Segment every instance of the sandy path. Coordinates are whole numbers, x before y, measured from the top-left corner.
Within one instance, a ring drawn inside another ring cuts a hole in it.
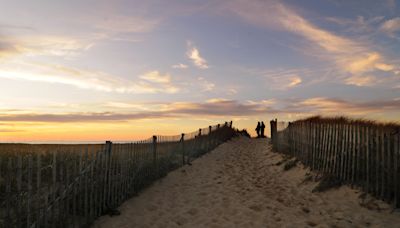
[[[317,183],[313,182],[302,183],[307,171],[299,165],[288,171],[283,171],[282,166],[276,166],[277,162],[282,160],[282,155],[271,152],[271,148],[265,139],[249,139],[242,137],[233,140],[220,146],[210,153],[194,161],[192,166],[186,166],[173,172],[144,191],[138,196],[127,201],[119,209],[122,215],[113,217],[103,216],[96,221],[93,227],[141,227],[230,227],[319,227],[400,227],[400,216],[398,212],[390,213],[391,209],[383,203],[379,203],[381,211],[369,210],[359,205],[359,193],[347,187],[343,187],[322,193],[310,193]]]

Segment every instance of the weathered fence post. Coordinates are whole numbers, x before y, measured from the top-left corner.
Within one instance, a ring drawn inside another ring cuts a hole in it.
[[[51,193],[52,199],[52,214],[51,212],[52,226],[55,227],[56,225],[56,201],[55,203],[56,196],[57,190],[56,192],[57,180],[57,151],[53,151],[53,155],[52,172],[52,181],[53,179],[52,185],[52,189]]]
[[[41,185],[41,157],[40,153],[37,153],[36,166],[37,166],[36,181],[36,189],[37,193],[40,193]],[[41,207],[39,200],[36,200],[37,215],[36,217],[37,227],[40,227],[40,216],[42,212],[43,211],[39,208]]]
[[[105,197],[103,206],[103,210],[107,210],[107,207],[110,207],[111,191],[111,172],[112,152],[112,142],[110,141],[106,141],[106,158],[105,156],[106,170],[105,180],[104,183],[105,183],[104,188],[104,197]]]
[[[399,201],[399,168],[398,170],[399,162],[400,144],[400,128],[397,128],[396,132],[394,133],[396,134],[394,138],[394,158],[395,164],[394,171],[395,169],[394,176],[395,180],[394,181],[395,185],[394,192],[395,190],[394,197],[394,204],[396,207],[400,206]]]
[[[33,156],[29,155],[28,160],[28,179],[27,188],[28,186],[27,196],[26,221],[27,227],[30,227],[31,219],[31,204],[32,186],[32,157]]]
[[[270,123],[271,139],[272,145],[273,143],[273,148],[277,147],[276,146],[276,142],[277,126],[277,119],[273,120],[271,120]]]
[[[180,143],[181,142],[182,158],[182,165],[185,165],[185,151],[184,142],[184,138],[185,134],[183,132],[181,135]]]
[[[10,200],[7,198],[6,199],[6,215],[5,224],[11,224],[12,220],[11,219],[11,209]],[[6,190],[6,197],[8,197],[10,197],[11,193],[12,176],[11,175],[7,175]],[[12,165],[12,157],[8,158],[8,162],[7,166],[8,170],[8,173],[12,173],[13,172]]]
[[[16,207],[17,227],[21,227],[21,219],[22,201],[22,179],[22,157],[21,155],[17,157],[17,178],[16,182],[17,186],[17,200],[15,203]]]
[[[199,152],[198,153],[197,155],[199,155],[203,153],[203,138],[201,137],[202,135],[202,130],[200,127],[199,131],[197,139],[198,139],[198,148],[197,148]]]
[[[365,163],[367,164],[365,166],[366,170],[366,192],[369,193],[370,191],[370,185],[371,179],[370,175],[371,171],[370,162],[370,155],[371,143],[372,145],[370,138],[370,127],[368,126],[367,125],[365,135],[366,139],[365,140],[366,146],[366,150],[365,154],[366,158],[364,159],[366,159]]]
[[[212,126],[209,126],[209,130],[207,138],[208,143],[207,144],[207,151],[211,149],[213,146],[213,140],[211,136]]]
[[[374,128],[376,129],[373,129],[372,140],[372,147],[373,159],[371,159],[373,162],[374,170],[373,168],[374,174],[373,173],[374,180],[374,188],[373,186],[374,191],[373,191],[375,196],[379,195],[378,194],[378,190],[379,184],[378,180],[379,176],[378,161],[379,161],[378,152],[379,139],[378,136],[378,128]]]
[[[158,177],[158,173],[157,160],[157,136],[154,135],[153,138],[152,150],[153,154],[153,169],[155,170],[156,176],[157,177]]]

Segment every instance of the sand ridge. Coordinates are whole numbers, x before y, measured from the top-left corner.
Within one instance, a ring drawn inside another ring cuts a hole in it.
[[[283,167],[276,164],[283,159],[282,155],[271,151],[271,147],[266,139],[249,139],[245,137],[237,137],[218,147],[213,151],[192,162],[192,166],[185,166],[169,174],[146,189],[139,196],[126,201],[119,209],[122,215],[113,217],[104,216],[95,221],[92,227],[138,227],[142,228],[151,227],[279,227],[395,227],[400,226],[400,214],[396,212],[391,213],[391,208],[383,202],[376,202],[381,211],[367,209],[360,206],[359,192],[346,186],[320,193],[311,193],[317,182],[304,182],[305,175],[309,171],[300,164],[289,171],[283,171]]]

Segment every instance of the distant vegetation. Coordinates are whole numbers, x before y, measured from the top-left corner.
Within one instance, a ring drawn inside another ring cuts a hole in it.
[[[347,124],[351,124],[367,126],[383,127],[384,128],[391,129],[389,128],[395,129],[400,127],[400,123],[398,122],[384,122],[359,118],[353,118],[341,116],[335,117],[312,116],[307,118],[301,119],[294,121],[295,122],[302,122],[323,123],[334,123]]]

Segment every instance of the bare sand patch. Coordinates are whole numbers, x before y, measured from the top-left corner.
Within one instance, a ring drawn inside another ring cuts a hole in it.
[[[122,215],[113,217],[106,216],[100,217],[92,226],[97,228],[122,227],[228,227],[357,227],[398,227],[400,223],[400,214],[394,211],[386,204],[380,201],[360,197],[361,193],[346,186],[319,193],[311,193],[317,183],[313,181],[304,181],[306,175],[309,171],[299,164],[287,171],[283,170],[283,165],[276,165],[284,159],[281,154],[273,153],[267,139],[250,139],[241,136],[221,145],[211,152],[192,162],[192,166],[185,166],[169,174],[146,189],[139,196],[126,201],[119,209]],[[365,206],[366,202],[374,207]]]

